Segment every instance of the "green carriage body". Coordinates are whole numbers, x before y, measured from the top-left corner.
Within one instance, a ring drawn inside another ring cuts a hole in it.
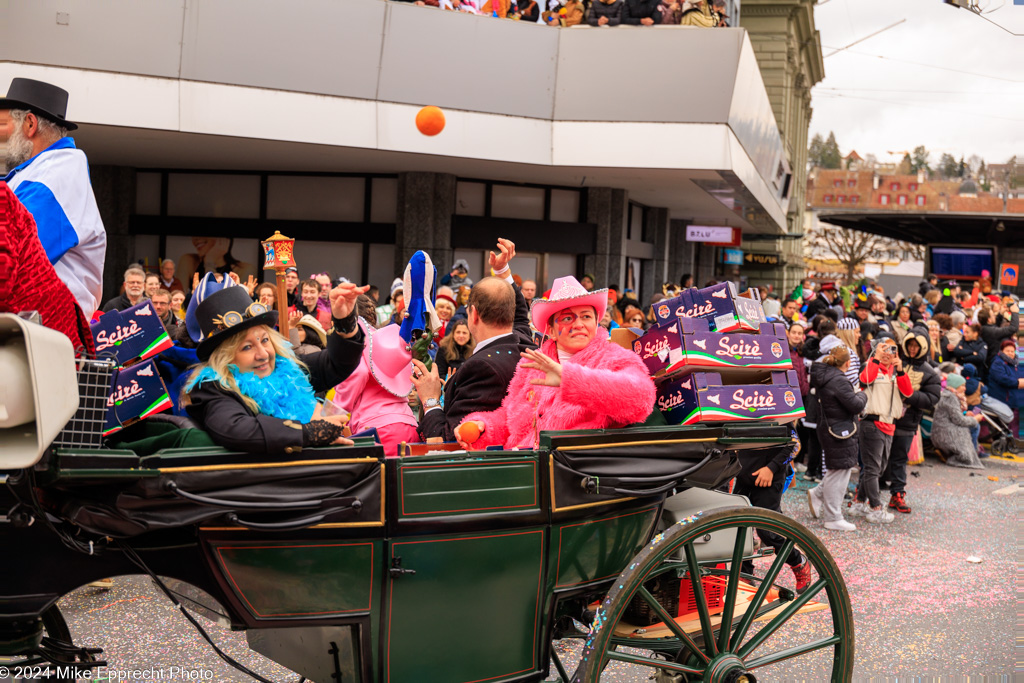
[[[169,449],[142,458],[129,451],[64,451],[53,454],[47,471],[38,473],[40,488],[64,520],[98,534],[125,510],[111,510],[115,499],[136,516],[147,521],[147,531],[133,535],[131,545],[154,573],[166,577],[184,603],[237,629],[246,629],[251,647],[310,678],[339,672],[345,682],[426,683],[540,681],[547,673],[555,618],[603,595],[657,530],[667,492],[681,482],[628,489],[621,475],[613,487],[575,468],[603,457],[628,476],[631,455],[641,455],[647,463],[665,459],[678,474],[680,454],[700,465],[682,485],[714,486],[737,473],[737,449],[788,443],[788,426],[745,423],[687,427],[646,427],[624,430],[543,434],[538,450],[450,452],[385,459],[379,447],[360,440],[353,447],[307,450],[280,463],[212,448]],[[190,524],[173,524],[160,517],[169,507],[177,516],[202,505],[167,494],[168,482],[202,496],[198,483],[216,479],[221,487],[253,477],[260,478],[244,495],[257,498],[262,487],[286,486],[292,481],[320,492],[324,481],[334,481],[359,507],[294,529],[241,521],[239,511]],[[45,591],[34,590],[25,576],[0,589],[0,649],[4,625],[42,613],[67,591],[96,578],[138,571],[114,553],[92,558],[68,550],[54,538],[43,538],[39,529],[18,529],[13,541],[34,541],[50,561],[64,563],[63,580],[51,579]]]

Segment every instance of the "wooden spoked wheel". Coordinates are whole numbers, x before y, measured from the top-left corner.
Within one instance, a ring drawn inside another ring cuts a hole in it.
[[[854,627],[849,595],[835,561],[821,542],[805,527],[783,515],[765,509],[746,507],[711,510],[686,519],[653,538],[616,580],[598,608],[584,644],[578,669],[571,677],[572,683],[598,683],[610,662],[621,662],[655,671],[654,680],[668,682],[751,683],[757,680],[757,669],[786,660],[832,649],[831,672],[822,671],[817,674],[834,682],[851,681],[854,656]],[[689,622],[679,622],[648,588],[653,580],[665,575],[689,581],[697,613]],[[768,568],[761,576],[740,574],[743,561],[750,558],[749,533],[756,529],[769,531],[783,539],[778,553],[758,562]],[[794,546],[805,556],[813,568],[810,584],[801,594],[776,583]],[[792,620],[812,618],[806,612],[831,612],[831,624],[815,614],[826,632],[813,635],[786,629],[786,647],[774,650],[766,643]],[[698,560],[698,546],[710,536],[724,532],[736,535],[731,555],[721,564]],[[662,622],[649,628],[634,628],[627,622],[628,606],[640,599]],[[712,585],[721,592],[717,609],[709,610],[704,588]]]

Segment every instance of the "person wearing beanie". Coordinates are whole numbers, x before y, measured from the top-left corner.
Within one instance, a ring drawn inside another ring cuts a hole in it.
[[[965,389],[966,379],[959,374],[951,373],[946,376],[945,386],[935,407],[934,412],[931,439],[933,444],[943,460],[950,466],[978,469],[984,469],[971,438],[971,428],[985,418],[980,414],[965,414],[966,404]]]
[[[301,280],[296,267],[292,266],[286,268],[285,274],[285,278],[287,297],[287,302],[289,307],[296,307],[301,301],[301,291],[300,284]]]
[[[439,284],[447,286],[455,291],[462,286],[472,286],[473,281],[469,276],[469,265],[467,260],[459,258],[455,261],[451,271],[440,278]]]
[[[872,342],[872,355],[861,372],[860,385],[867,395],[865,415],[858,433],[863,464],[857,493],[849,514],[865,517],[867,522],[879,524],[892,522],[894,517],[883,508],[878,486],[878,479],[887,465],[895,432],[895,421],[902,417],[904,409],[904,400],[913,393],[913,387],[905,372],[894,341],[886,336],[880,336]]]
[[[909,453],[925,411],[931,410],[939,400],[941,389],[941,378],[928,362],[930,341],[926,328],[914,327],[905,335],[901,344],[901,354],[906,375],[914,391],[905,400],[905,410],[902,417],[896,420],[888,466],[884,469],[879,483],[880,487],[887,481],[890,494],[888,509],[905,514],[912,513],[906,501],[907,467]]]
[[[387,324],[401,324],[405,307],[404,290],[403,292],[404,282],[402,278],[396,278],[392,283],[390,290],[390,297],[389,301],[391,309]]]

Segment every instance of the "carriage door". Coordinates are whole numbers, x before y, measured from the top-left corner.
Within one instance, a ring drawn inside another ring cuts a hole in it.
[[[533,521],[535,511],[539,515],[536,456],[517,454],[511,457],[438,462],[428,456],[405,458],[398,468],[400,535],[390,542],[385,557],[388,564],[383,642],[385,653],[383,680],[389,683],[463,683],[500,680],[535,671],[538,658],[538,626],[541,621],[546,527]],[[440,534],[436,531],[467,528],[463,520],[487,514],[488,525],[476,524],[477,531]],[[526,524],[504,523],[508,515],[520,518],[525,514],[532,522]],[[406,535],[401,528],[407,524],[428,535]]]

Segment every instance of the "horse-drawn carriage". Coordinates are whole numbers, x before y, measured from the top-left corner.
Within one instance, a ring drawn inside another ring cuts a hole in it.
[[[266,459],[213,447],[197,429],[146,420],[146,433],[113,448],[49,447],[37,463],[5,472],[3,542],[9,553],[0,587],[0,659],[8,666],[76,665],[80,673],[102,660],[102,653],[75,645],[56,604],[61,597],[90,581],[125,574],[147,574],[186,610],[246,632],[250,648],[316,682],[598,682],[611,667],[630,666],[659,682],[755,680],[759,670],[791,657],[816,656],[826,664],[818,676],[849,681],[853,664],[853,620],[844,581],[828,551],[807,529],[780,514],[748,506],[743,498],[717,490],[736,474],[741,450],[791,448],[789,426],[760,422],[542,434],[538,450],[466,452],[423,446],[404,457],[387,458],[371,440]],[[811,585],[799,595],[780,578],[785,558],[796,545],[816,570]],[[777,556],[757,544],[756,528],[773,530],[785,543]],[[578,643],[569,659],[557,641]],[[788,627],[806,618],[817,630]],[[755,573],[740,571],[745,560],[755,562]]]

